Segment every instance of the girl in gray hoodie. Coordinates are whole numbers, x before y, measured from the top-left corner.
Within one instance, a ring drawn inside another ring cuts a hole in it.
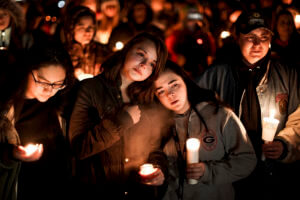
[[[234,199],[234,191],[232,183],[248,176],[252,171],[256,164],[256,157],[252,145],[242,124],[233,112],[218,102],[213,92],[198,87],[186,76],[182,69],[173,63],[168,62],[165,69],[154,83],[153,88],[153,92],[161,104],[173,112],[175,124],[172,135],[164,149],[169,161],[169,167],[168,188],[164,198],[166,200],[182,199],[187,200],[199,199],[206,200],[218,200],[223,199],[229,200]],[[185,146],[187,138],[196,138],[200,140],[199,161],[193,164],[186,164],[186,157],[187,151]],[[196,179],[197,183],[192,185],[187,183],[187,179]]]

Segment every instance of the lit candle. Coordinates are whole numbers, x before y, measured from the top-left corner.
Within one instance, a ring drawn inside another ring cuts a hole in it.
[[[200,143],[199,139],[195,138],[190,138],[186,141],[187,157],[187,162],[188,164],[197,163],[199,162],[199,153]],[[189,179],[188,182],[190,184],[196,184],[198,181],[195,179]]]
[[[269,117],[265,117],[263,118],[262,129],[262,139],[265,143],[272,142],[274,138],[277,129],[278,123],[279,125],[279,120],[278,120],[274,118],[275,112],[275,110],[271,110],[270,115]],[[262,160],[265,160],[265,158],[263,154],[262,156]]]
[[[148,176],[152,174],[157,171],[157,168],[153,168],[155,167],[151,164],[148,163],[144,164],[141,166],[140,165],[140,169],[139,174],[142,176]]]
[[[263,118],[262,135],[262,139],[266,142],[272,142],[274,138],[277,129],[278,123],[279,125],[279,120],[278,120],[274,118],[275,112],[275,110],[271,110],[270,115],[269,117],[265,117]]]
[[[29,156],[38,150],[39,146],[38,144],[33,145],[35,144],[29,144],[24,147],[24,151],[25,151],[27,156]]]
[[[300,15],[298,14],[297,14],[294,19],[295,25],[297,30],[298,29],[300,28]]]

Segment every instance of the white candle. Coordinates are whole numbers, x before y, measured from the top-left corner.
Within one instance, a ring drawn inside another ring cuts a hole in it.
[[[270,115],[269,117],[265,117],[263,118],[262,129],[262,139],[265,143],[272,142],[274,138],[277,129],[278,123],[279,125],[279,120],[275,119],[274,116],[275,114],[275,110],[271,110]],[[261,158],[264,162],[265,158],[264,153],[263,155],[262,153],[262,158]]]
[[[197,163],[199,162],[199,153],[200,143],[199,139],[195,138],[190,138],[186,140],[187,157],[187,162],[188,164]],[[198,181],[195,179],[189,179],[188,182],[190,184],[196,184]]]
[[[278,123],[279,125],[279,120],[278,120],[274,118],[275,112],[276,111],[272,110],[269,117],[265,117],[263,118],[262,129],[262,139],[266,142],[272,142],[274,138],[277,129]]]
[[[147,176],[153,174],[156,170],[157,172],[157,168],[153,168],[155,167],[151,164],[147,163],[145,165],[144,163],[141,167],[140,165],[140,169],[139,174],[142,176]]]
[[[298,29],[300,28],[300,15],[298,14],[297,14],[294,19],[295,25],[297,30]]]

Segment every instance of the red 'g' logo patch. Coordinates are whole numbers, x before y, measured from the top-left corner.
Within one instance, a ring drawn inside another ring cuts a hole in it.
[[[280,93],[282,94],[277,94],[276,97],[276,103],[280,104],[279,105],[279,109],[281,115],[282,113],[282,115],[286,113],[287,111],[288,98],[288,94],[284,93]]]
[[[204,130],[201,135],[201,145],[205,150],[210,151],[214,150],[215,149],[217,144],[217,140],[216,133],[212,130],[204,131],[206,130]]]

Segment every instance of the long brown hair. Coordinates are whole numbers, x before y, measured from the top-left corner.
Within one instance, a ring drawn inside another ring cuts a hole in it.
[[[94,12],[90,9],[88,7],[82,6],[75,6],[70,8],[65,18],[64,23],[64,29],[63,27],[64,34],[64,38],[61,38],[63,42],[68,47],[66,48],[71,48],[71,47],[74,42],[74,37],[75,31],[74,33],[75,26],[79,21],[81,19],[85,17],[90,17],[93,21],[94,26],[95,24],[94,31],[94,37],[96,33],[96,16]]]
[[[134,82],[128,86],[127,92],[130,99],[131,103],[147,103],[149,98],[151,99],[151,95],[147,89],[151,86],[153,82],[158,76],[158,75],[163,68],[167,59],[167,50],[165,45],[163,41],[159,38],[149,33],[144,32],[137,35],[133,38],[126,44],[122,50],[115,53],[102,64],[102,66],[104,69],[104,75],[107,80],[112,84],[116,84],[120,78],[120,72],[124,65],[125,58],[128,53],[135,45],[144,41],[148,40],[154,43],[156,47],[157,58],[157,62],[155,67],[152,73],[146,80],[139,82]],[[154,97],[152,95],[152,100]]]

